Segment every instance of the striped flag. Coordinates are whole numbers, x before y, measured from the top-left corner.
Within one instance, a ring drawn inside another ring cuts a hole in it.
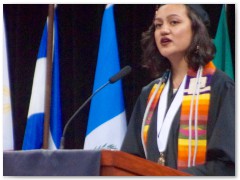
[[[44,113],[45,99],[46,75],[47,48],[47,24],[46,22],[43,32],[37,59],[33,83],[32,92],[29,109],[28,116],[23,145],[22,150],[38,149],[42,148],[43,142]],[[60,97],[60,89],[59,64],[58,41],[58,26],[56,10],[55,8],[54,25],[54,36],[53,59],[52,84],[51,111],[50,122],[49,145],[49,149],[58,149],[60,146],[60,141],[62,134],[61,106]]]
[[[3,150],[14,150],[14,145],[13,130],[12,115],[11,100],[10,83],[9,79],[8,62],[7,49],[7,45],[5,29],[5,23],[3,26]],[[3,18],[3,22],[4,24],[4,20]]]
[[[123,96],[122,84],[121,80],[114,84],[110,84],[97,94],[93,98],[90,106],[90,110],[87,129],[85,141],[84,145],[84,149],[120,149],[126,130],[126,119]],[[99,87],[107,82],[109,78],[120,70],[120,67],[118,51],[116,34],[114,18],[114,5],[108,5],[105,10],[103,17],[99,50],[93,90],[94,93]]]
[[[221,69],[223,71],[227,74],[233,79],[234,79],[233,68],[232,60],[230,43],[228,31],[227,21],[226,14],[225,5],[223,5],[220,17],[217,31],[216,36],[214,40],[214,44],[215,44],[217,51],[215,57],[213,61],[217,68]]]

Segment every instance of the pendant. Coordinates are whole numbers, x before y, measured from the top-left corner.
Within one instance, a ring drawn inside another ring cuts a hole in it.
[[[163,165],[165,165],[165,157],[163,152],[160,152],[160,156],[158,160],[158,164]]]

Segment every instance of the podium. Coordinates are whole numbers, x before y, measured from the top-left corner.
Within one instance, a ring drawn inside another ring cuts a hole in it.
[[[48,150],[32,150],[28,151],[11,151],[3,152],[3,175],[6,176],[188,176],[191,175],[186,173],[164,166],[162,166],[150,161],[124,152],[112,150],[92,151],[94,150],[58,150],[54,151]]]
[[[166,166],[163,166],[148,160],[120,151],[101,151],[101,160],[100,175],[103,176],[189,176],[191,175],[171,168]]]

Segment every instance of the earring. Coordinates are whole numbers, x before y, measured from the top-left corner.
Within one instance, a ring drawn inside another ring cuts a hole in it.
[[[198,44],[196,47],[195,53],[198,54],[199,52],[200,46]]]

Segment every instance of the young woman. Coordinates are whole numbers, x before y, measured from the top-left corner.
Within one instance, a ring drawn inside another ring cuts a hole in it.
[[[234,81],[221,71],[217,69],[211,61],[215,53],[215,47],[208,33],[207,28],[209,21],[209,17],[203,8],[199,5],[167,4],[157,8],[153,22],[148,31],[144,32],[142,37],[143,57],[143,65],[149,69],[158,78],[143,88],[134,108],[128,127],[127,133],[122,146],[121,150],[179,170],[187,172],[194,175],[235,175],[235,86]]]

